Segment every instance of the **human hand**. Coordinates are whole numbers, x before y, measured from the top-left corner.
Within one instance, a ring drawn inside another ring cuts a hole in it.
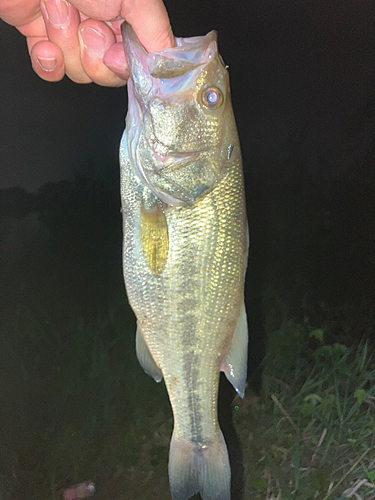
[[[33,69],[43,79],[49,81],[60,81],[65,74],[73,81],[79,83],[95,83],[106,86],[120,86],[125,84],[129,74],[129,69],[126,65],[120,27],[124,19],[130,24],[146,51],[151,52],[163,50],[174,46],[174,39],[166,10],[162,0],[69,0],[0,0],[0,18],[17,28],[26,38]]]

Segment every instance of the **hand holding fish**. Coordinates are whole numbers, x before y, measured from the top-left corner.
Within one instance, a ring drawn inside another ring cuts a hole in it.
[[[76,83],[95,83],[106,86],[120,86],[125,84],[130,73],[126,64],[121,39],[120,27],[124,19],[131,25],[145,49],[149,52],[164,50],[174,45],[174,39],[165,7],[162,0],[92,0],[16,0],[0,0],[0,18],[14,26],[26,37],[33,69],[42,79],[49,81],[59,81],[66,75]]]

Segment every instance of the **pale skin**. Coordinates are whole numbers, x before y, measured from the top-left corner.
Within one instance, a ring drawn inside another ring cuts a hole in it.
[[[7,23],[16,27],[26,38],[33,69],[42,79],[53,82],[61,80],[65,74],[76,83],[88,83],[93,82],[105,86],[120,86],[125,84],[129,76],[129,70],[126,64],[121,39],[120,26],[125,19],[133,28],[144,48],[150,53],[167,49],[174,46],[174,39],[166,10],[162,0],[69,0],[0,0],[0,18]]]

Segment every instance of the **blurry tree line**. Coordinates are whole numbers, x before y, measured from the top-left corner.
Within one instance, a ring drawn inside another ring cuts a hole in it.
[[[32,215],[38,219],[33,238],[27,241],[21,254],[16,247],[13,251],[17,258],[3,265],[1,284],[3,300],[8,303],[6,309],[10,312],[17,301],[22,306],[29,302],[31,308],[48,317],[66,316],[71,308],[79,308],[89,314],[100,309],[107,309],[109,300],[116,294],[125,293],[122,281],[121,256],[121,246],[122,236],[119,189],[117,185],[111,189],[101,179],[85,174],[77,174],[73,180],[64,180],[43,185],[35,194],[29,193],[24,188],[16,187],[0,191],[0,219],[7,221],[24,219]],[[23,237],[21,233],[19,238],[14,240],[13,246],[20,246]],[[2,230],[5,238],[6,228],[3,223]]]

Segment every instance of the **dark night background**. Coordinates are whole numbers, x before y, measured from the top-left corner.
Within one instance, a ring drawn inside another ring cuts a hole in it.
[[[264,346],[263,327],[266,290],[272,287],[296,316],[318,328],[324,322],[331,325],[328,340],[352,344],[365,337],[374,339],[375,259],[375,55],[374,4],[371,0],[295,1],[235,1],[170,0],[166,2],[175,36],[200,36],[215,28],[219,33],[219,49],[230,71],[232,98],[242,145],[252,246],[247,285],[251,340],[250,369],[255,388],[259,388],[259,371],[254,370],[261,359]],[[80,86],[67,80],[53,84],[42,81],[32,71],[23,37],[15,29],[0,23],[0,145],[0,316],[3,327],[1,344],[6,351],[9,334],[26,318],[45,323],[52,319],[65,325],[72,311],[79,310],[85,320],[106,314],[112,304],[124,299],[121,264],[121,229],[118,151],[127,105],[126,89],[101,88],[93,84]],[[18,381],[1,392],[10,403],[3,406],[0,417],[5,422],[17,413],[18,398],[11,399]],[[346,316],[346,328],[342,330],[336,316]],[[0,368],[7,376],[12,370],[4,362]],[[20,350],[25,349],[20,338]]]

